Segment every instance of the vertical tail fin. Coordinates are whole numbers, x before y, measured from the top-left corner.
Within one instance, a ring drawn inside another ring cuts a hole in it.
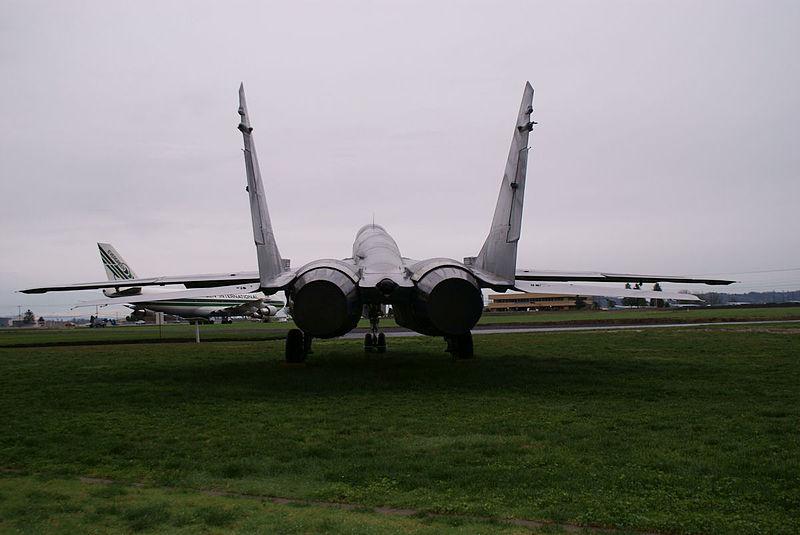
[[[522,100],[514,128],[511,145],[489,234],[475,261],[475,267],[494,274],[513,283],[516,269],[517,244],[520,237],[526,178],[529,134],[536,123],[530,120],[534,90],[529,82],[525,86]]]
[[[247,178],[247,189],[249,196],[254,238],[257,254],[260,280],[262,287],[268,285],[270,281],[284,271],[283,264],[274,235],[270,219],[254,143],[251,126],[247,110],[243,83],[239,89],[239,107],[240,123],[237,128],[242,132],[244,144],[244,156]]]
[[[112,245],[107,243],[97,243],[100,253],[101,260],[103,264],[109,281],[116,280],[123,280],[137,278],[134,272]]]

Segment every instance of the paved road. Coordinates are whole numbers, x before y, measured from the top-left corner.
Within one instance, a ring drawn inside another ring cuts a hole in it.
[[[741,321],[719,322],[687,323],[647,324],[605,325],[570,326],[549,326],[535,327],[529,326],[494,328],[490,327],[478,327],[472,330],[472,335],[519,333],[528,333],[574,331],[624,330],[637,329],[682,328],[709,326],[747,325],[769,324],[800,323],[800,320],[766,320],[762,321]],[[385,332],[386,337],[402,337],[423,336],[412,331],[397,331],[393,332]],[[341,338],[348,339],[358,339],[363,338],[365,332],[351,332]]]

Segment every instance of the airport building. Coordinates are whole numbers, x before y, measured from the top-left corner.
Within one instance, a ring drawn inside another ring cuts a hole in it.
[[[574,295],[519,293],[509,293],[507,294],[489,294],[489,303],[486,308],[486,312],[521,312],[543,310],[575,310],[579,308],[589,308],[593,307],[592,297],[579,297]]]

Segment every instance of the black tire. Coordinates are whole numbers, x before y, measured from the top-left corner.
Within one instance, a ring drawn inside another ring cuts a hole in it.
[[[301,363],[305,361],[304,340],[304,336],[302,331],[298,329],[291,329],[287,334],[285,350],[285,359],[287,363]]]
[[[471,359],[474,355],[473,341],[471,333],[457,336],[452,338],[451,353],[454,358],[460,360]]]
[[[372,352],[374,349],[374,343],[373,338],[371,333],[366,333],[364,339],[364,350],[367,352]]]
[[[376,345],[378,353],[385,353],[387,348],[385,333],[381,332],[377,335],[377,341]]]

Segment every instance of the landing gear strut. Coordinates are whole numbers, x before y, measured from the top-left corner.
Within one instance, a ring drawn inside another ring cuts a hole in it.
[[[366,334],[364,340],[364,348],[366,352],[371,352],[375,351],[379,353],[385,353],[387,348],[385,333],[379,331],[380,305],[369,305],[367,308],[367,313],[370,324],[371,332]]]
[[[287,334],[285,349],[285,361],[292,364],[303,363],[305,362],[307,354],[311,353],[312,336],[303,333],[300,329],[291,329]]]
[[[472,336],[470,332],[465,334],[446,337],[445,338],[447,345],[445,351],[450,352],[454,359],[461,360],[473,358],[474,354]]]

